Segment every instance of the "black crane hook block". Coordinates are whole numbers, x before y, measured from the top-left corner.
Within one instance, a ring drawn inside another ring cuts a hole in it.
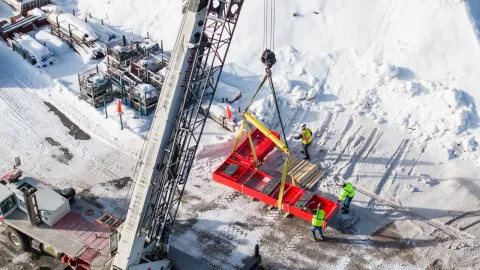
[[[271,68],[276,62],[275,54],[271,51],[272,50],[267,49],[263,52],[261,59],[262,62],[267,68]]]

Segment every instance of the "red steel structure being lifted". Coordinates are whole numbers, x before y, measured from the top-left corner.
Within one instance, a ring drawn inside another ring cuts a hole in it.
[[[249,144],[249,140],[247,137],[228,157],[213,173],[213,179],[242,193],[246,194],[272,206],[277,206],[280,190],[280,186],[281,180],[273,177],[259,170],[255,166],[255,159]],[[335,212],[338,207],[336,203],[302,188],[293,185],[289,183],[285,183],[282,204],[282,209],[286,212],[310,222],[312,218],[312,213],[308,210],[316,210],[318,203],[323,203],[323,209],[326,213],[325,220],[328,220]],[[256,156],[258,161],[263,161],[267,154],[271,152],[275,146],[274,142],[264,135],[259,129],[255,129],[251,134]],[[277,138],[281,138],[278,133],[271,131]]]

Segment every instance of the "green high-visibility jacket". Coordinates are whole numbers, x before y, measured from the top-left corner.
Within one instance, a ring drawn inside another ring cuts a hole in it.
[[[325,217],[325,211],[321,209],[317,209],[317,211],[315,215],[313,215],[312,220],[312,225],[318,227],[322,227]]]
[[[347,182],[345,187],[341,190],[341,193],[338,198],[340,199],[338,200],[344,200],[345,198],[346,197],[353,198],[355,194],[355,191],[352,184],[348,182]]]
[[[311,143],[313,139],[312,136],[312,131],[310,129],[306,128],[306,129],[302,131],[302,142],[303,144],[307,144]]]

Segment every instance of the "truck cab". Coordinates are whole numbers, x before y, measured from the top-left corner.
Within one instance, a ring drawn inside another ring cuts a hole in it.
[[[0,223],[1,225],[6,217],[7,217],[18,208],[16,197],[14,193],[7,187],[4,185],[0,184]]]

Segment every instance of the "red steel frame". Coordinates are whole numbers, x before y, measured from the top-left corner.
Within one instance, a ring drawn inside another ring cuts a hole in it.
[[[246,138],[213,173],[213,179],[216,181],[273,206],[277,206],[277,200],[280,190],[280,180],[275,186],[264,193],[262,191],[270,181],[274,181],[273,177],[261,171],[254,167],[254,159],[248,138]],[[326,213],[325,220],[328,220],[335,212],[338,206],[337,204],[316,194],[310,197],[308,201],[304,203],[305,206],[301,208],[295,206],[300,199],[307,191],[289,183],[285,183],[284,194],[282,204],[282,209],[291,214],[310,222],[312,218],[312,214],[308,211],[303,209],[304,207],[310,209],[315,210],[320,202],[323,204],[323,209]],[[268,153],[272,151],[275,146],[272,141],[256,128],[251,134],[252,139],[258,161],[262,161]],[[230,175],[225,172],[228,168],[236,166],[236,168]],[[278,133],[271,131],[278,138],[280,137]]]

